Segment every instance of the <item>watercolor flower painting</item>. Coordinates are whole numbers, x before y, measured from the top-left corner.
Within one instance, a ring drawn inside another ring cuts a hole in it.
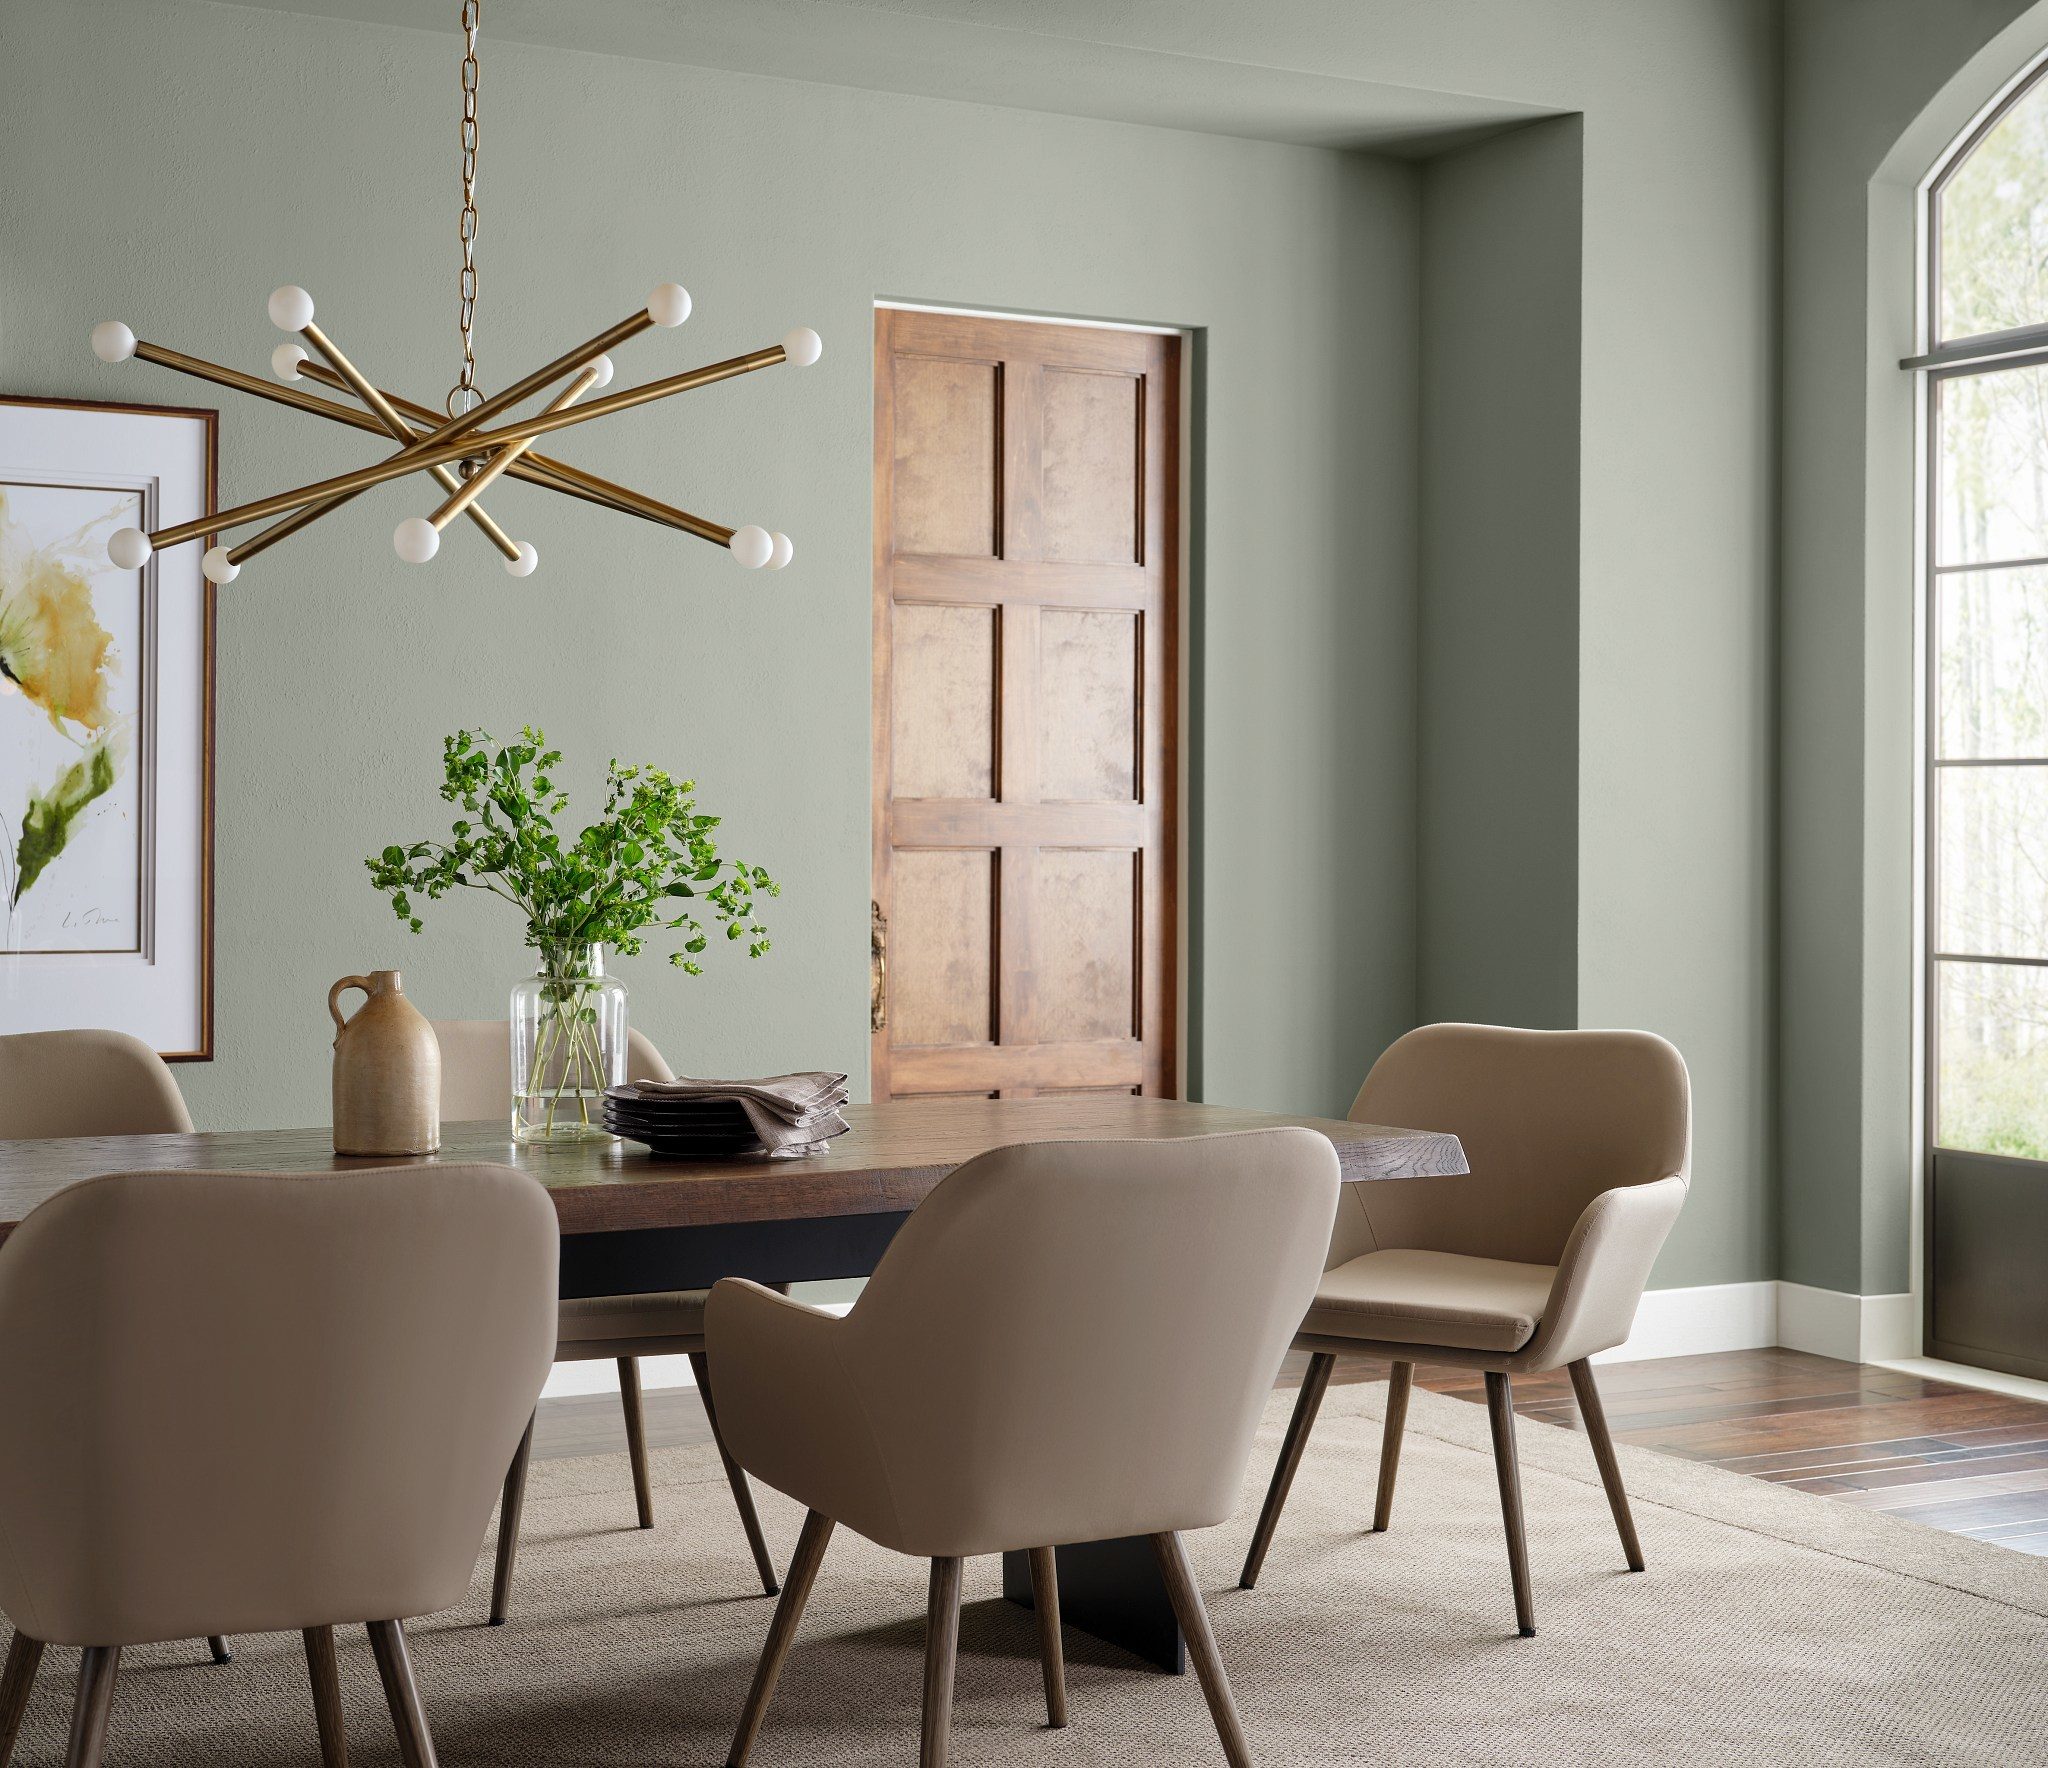
[[[133,948],[135,898],[141,876],[136,795],[126,762],[140,710],[139,686],[126,666],[144,635],[141,572],[122,572],[105,562],[105,537],[140,514],[140,493],[84,486],[0,485],[0,902],[6,908],[9,936],[0,950],[96,950]]]

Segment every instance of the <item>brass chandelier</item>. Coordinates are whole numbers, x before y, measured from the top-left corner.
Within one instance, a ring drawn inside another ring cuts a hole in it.
[[[446,495],[429,514],[406,517],[393,532],[399,558],[423,564],[438,552],[441,532],[464,515],[501,554],[508,573],[526,577],[539,562],[532,544],[513,540],[477,501],[485,488],[504,475],[682,531],[728,549],[742,566],[780,568],[794,555],[789,537],[751,524],[732,529],[533,451],[539,437],[610,413],[779,364],[807,366],[818,361],[823,346],[816,331],[798,326],[774,346],[584,401],[613,379],[608,352],[650,327],[677,328],[690,316],[691,298],[681,285],[666,282],[652,290],[645,307],[494,395],[485,398],[476,386],[472,335],[477,293],[475,262],[479,0],[462,0],[460,273],[458,287],[462,366],[442,412],[379,390],[315,322],[313,298],[297,285],[276,289],[267,303],[271,321],[304,342],[280,344],[270,360],[277,383],[142,340],[124,323],[107,320],[91,330],[92,351],[108,364],[135,358],[395,440],[399,449],[379,462],[151,533],[128,527],[111,535],[107,556],[121,569],[141,568],[151,552],[274,517],[282,517],[232,546],[217,543],[203,555],[202,571],[213,584],[232,583],[244,562],[377,484],[418,472],[430,473]],[[536,415],[487,428],[522,402],[566,379],[569,383]],[[355,397],[360,405],[321,397],[294,384],[309,380]]]

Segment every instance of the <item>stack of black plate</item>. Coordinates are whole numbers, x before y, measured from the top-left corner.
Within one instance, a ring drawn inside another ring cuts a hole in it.
[[[605,1127],[613,1134],[644,1144],[658,1154],[688,1158],[730,1157],[761,1153],[765,1150],[744,1109],[736,1100],[646,1096],[630,1085],[608,1089],[604,1107]]]

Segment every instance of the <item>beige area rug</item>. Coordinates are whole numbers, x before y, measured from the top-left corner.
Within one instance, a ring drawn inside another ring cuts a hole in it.
[[[1650,1570],[1627,1575],[1583,1438],[1524,1420],[1520,1429],[1539,1634],[1516,1638],[1483,1409],[1416,1391],[1392,1531],[1362,1533],[1370,1515],[1383,1387],[1333,1388],[1257,1592],[1237,1591],[1235,1576],[1292,1395],[1275,1394],[1238,1520],[1189,1543],[1261,1763],[2018,1764],[2048,1761],[2048,1562],[1643,1450],[1621,1450]],[[507,1628],[482,1627],[488,1553],[468,1609],[419,1622],[413,1649],[444,1768],[720,1764],[769,1619],[711,1450],[693,1446],[658,1455],[660,1527],[637,1532],[622,1457],[534,1464],[516,1610]],[[1222,1760],[1194,1678],[1168,1678],[1069,1632],[1071,1730],[1045,1730],[1031,1618],[999,1599],[996,1561],[970,1565],[952,1755],[956,1764],[1206,1764]],[[754,1759],[761,1767],[915,1761],[926,1570],[843,1532],[836,1535]],[[205,1668],[199,1643],[129,1653],[115,1705],[110,1766],[318,1763],[298,1639],[245,1638],[231,1667]],[[353,1760],[369,1768],[397,1761],[364,1635],[347,1629],[341,1651]],[[50,1653],[16,1762],[57,1764],[75,1653]],[[800,1517],[783,1499],[763,1494],[764,1523],[785,1559]]]

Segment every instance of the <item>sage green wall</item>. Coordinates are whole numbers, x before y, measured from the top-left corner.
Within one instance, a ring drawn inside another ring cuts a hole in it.
[[[1782,601],[1782,748],[1781,1275],[1804,1284],[1870,1294],[1899,1293],[1911,1283],[1914,1126],[1914,738],[1913,383],[1896,362],[1914,349],[1917,185],[1980,106],[2048,42],[2048,9],[2022,0],[1790,0],[1786,17]]]
[[[524,964],[517,925],[488,898],[439,905],[412,939],[367,888],[362,853],[446,821],[432,785],[443,731],[543,722],[586,792],[605,755],[647,758],[694,774],[736,848],[783,878],[772,956],[690,982],[645,959],[630,968],[636,1018],[680,1065],[700,1071],[831,1064],[866,1075],[871,302],[882,295],[1200,326],[1205,332],[1203,875],[1204,1081],[1212,1097],[1277,1107],[1342,1108],[1372,1054],[1413,1020],[1416,171],[1356,156],[496,43],[484,64],[478,350],[490,385],[625,315],[671,275],[693,289],[697,315],[620,353],[629,380],[741,352],[808,322],[828,341],[818,368],[768,373],[576,432],[573,459],[707,514],[786,527],[799,551],[783,575],[748,575],[702,544],[511,486],[488,501],[545,561],[523,584],[459,531],[430,568],[400,566],[388,536],[425,491],[373,493],[247,568],[220,603],[218,1061],[180,1072],[202,1126],[325,1121],[329,981],[392,964],[434,1014],[492,1014]],[[102,368],[84,347],[91,322],[118,316],[146,337],[257,370],[278,340],[263,303],[279,282],[308,286],[331,333],[383,384],[437,401],[454,368],[453,39],[448,35],[172,0],[9,0],[1,7],[0,384],[9,392],[222,405],[224,495],[233,502],[362,460],[361,439],[139,364]]]
[[[1076,101],[1057,77],[1041,77],[1035,44],[1086,45],[1145,82],[1133,106],[1185,109],[1218,67],[1247,69],[1262,123],[1214,99],[1221,128],[1296,128],[1322,141],[1377,139],[1374,106],[1388,87],[1584,116],[1580,364],[1576,997],[1581,1024],[1651,1026],[1682,1048],[1695,1079],[1695,1187],[1653,1281],[1669,1286],[1775,1275],[1774,1113],[1776,381],[1779,7],[1774,0],[1117,0],[871,0],[849,7],[755,0],[767,23],[751,46],[723,32],[719,52],[744,66],[776,63],[775,35],[799,19],[810,57],[827,41],[852,73],[942,91],[1000,65],[1023,103],[1104,108],[1116,99],[1098,86]],[[1242,965],[1211,996],[1208,1026],[1219,1036],[1218,996],[1259,1023],[1290,1023],[1304,963],[1268,981]],[[941,24],[883,70],[870,52],[876,14]],[[1353,750],[1349,777],[1363,794],[1394,761],[1388,752]],[[1280,915],[1263,872],[1238,900]],[[1350,791],[1317,807],[1323,816],[1365,819]],[[1375,995],[1393,980],[1371,964],[1346,979]],[[1360,521],[1338,537],[1341,549],[1371,548],[1377,537]],[[1225,923],[1212,920],[1201,954],[1214,968]],[[1369,916],[1377,879],[1357,891],[1352,912]],[[1354,349],[1379,343],[1363,310]],[[1362,955],[1346,950],[1313,961],[1335,970]],[[1343,129],[1346,84],[1353,88],[1351,135]]]
[[[1422,566],[1419,629],[1419,1018],[1562,1027],[1578,1023],[1579,465],[1581,118],[1544,121],[1426,162],[1423,184]]]
[[[1771,755],[1777,7],[1761,0],[1121,0],[869,0],[864,6],[761,4],[722,13],[856,51],[880,13],[947,25],[890,74],[935,101],[499,44],[487,72],[483,334],[487,378],[627,310],[661,274],[690,283],[700,312],[680,339],[647,339],[641,362],[700,361],[813,322],[830,352],[810,378],[774,375],[595,429],[579,459],[709,509],[782,523],[803,550],[783,579],[738,578],[704,550],[521,499],[548,564],[523,590],[466,548],[413,575],[389,559],[397,495],[369,498],[234,587],[223,618],[222,1062],[189,1076],[199,1114],[216,1123],[319,1113],[320,990],[333,974],[403,957],[437,1010],[490,1011],[518,952],[484,907],[444,912],[415,946],[389,932],[351,867],[366,844],[427,822],[432,741],[451,720],[543,717],[585,760],[616,748],[685,763],[789,888],[769,965],[685,992],[643,968],[642,1018],[684,1062],[861,1061],[866,879],[867,303],[876,293],[1206,327],[1199,968],[1206,1094],[1249,1103],[1341,1107],[1374,1050],[1416,1015],[1417,173],[1359,157],[951,103],[953,54],[1007,69],[1028,104],[1035,41],[1137,54],[1154,74],[1249,67],[1277,130],[1292,80],[1318,140],[1385,140],[1385,93],[1477,94],[1485,111],[1584,114],[1578,457],[1577,1017],[1654,1027],[1685,1050],[1697,1087],[1696,1190],[1655,1281],[1686,1284],[1773,1275]],[[0,117],[0,374],[11,390],[188,399],[167,376],[94,369],[81,328],[117,309],[146,333],[256,363],[273,343],[261,297],[294,276],[379,374],[430,394],[449,377],[448,35],[155,0],[14,0],[3,10],[6,65],[32,67]],[[236,408],[224,454],[229,493],[360,457],[360,443]]]

